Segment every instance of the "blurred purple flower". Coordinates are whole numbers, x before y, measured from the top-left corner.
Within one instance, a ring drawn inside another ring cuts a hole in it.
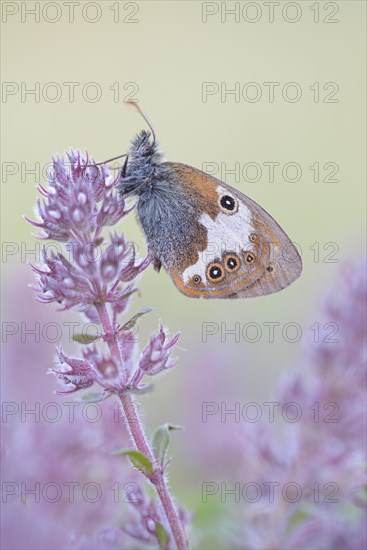
[[[241,468],[245,479],[259,484],[262,489],[260,501],[249,504],[244,510],[245,528],[240,545],[253,550],[266,550],[270,548],[322,550],[339,549],[361,549],[366,547],[366,523],[359,510],[366,507],[365,489],[366,439],[366,310],[366,271],[364,265],[341,273],[339,284],[324,299],[324,314],[337,330],[338,340],[333,343],[325,342],[316,343],[309,341],[306,350],[306,366],[294,373],[284,373],[273,400],[283,407],[293,402],[302,412],[302,418],[294,424],[288,423],[282,433],[275,426],[264,422],[246,424],[242,434]],[[291,489],[286,499],[282,490],[288,484]],[[269,483],[277,484],[272,496]],[[299,498],[294,492],[300,491]]]
[[[151,544],[164,550],[168,550],[173,547],[171,543],[171,538],[169,534],[169,526],[167,520],[158,506],[156,500],[149,499],[143,494],[141,490],[137,490],[130,502],[135,508],[135,515],[130,517],[129,521],[121,525],[122,530],[131,537],[144,545]],[[181,523],[184,525],[188,522],[187,514],[180,508],[178,512]]]
[[[116,527],[104,527],[95,532],[81,535],[74,535],[70,542],[74,550],[121,550],[127,546],[124,543],[124,539],[122,530]]]
[[[50,377],[44,376],[55,346],[42,332],[42,328],[55,325],[53,311],[34,301],[27,288],[28,273],[22,265],[10,279],[4,299],[4,316],[20,328],[22,323],[29,332],[25,335],[21,330],[8,336],[3,347],[1,383],[3,412],[1,420],[1,466],[3,495],[1,521],[1,547],[5,549],[68,549],[83,548],[81,541],[90,540],[89,548],[113,549],[111,533],[115,532],[116,548],[131,548],[130,539],[117,526],[128,513],[130,505],[117,506],[112,488],[119,485],[122,491],[120,502],[124,500],[124,484],[140,483],[135,472],[127,467],[112,453],[117,448],[125,447],[129,443],[118,401],[91,403],[71,400],[69,395],[54,401]],[[94,498],[93,487],[86,493],[87,484],[97,484],[101,491],[101,498],[96,502],[88,502],[88,497]],[[34,328],[36,323],[40,324],[40,339]],[[63,331],[62,338],[67,345],[69,335]],[[61,497],[53,501],[57,490]]]

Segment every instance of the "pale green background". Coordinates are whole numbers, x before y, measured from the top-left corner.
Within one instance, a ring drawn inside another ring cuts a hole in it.
[[[233,393],[245,401],[266,401],[277,374],[286,366],[299,365],[304,339],[294,345],[278,337],[270,344],[265,331],[259,343],[220,343],[219,335],[201,344],[202,321],[225,322],[230,329],[234,323],[298,322],[306,336],[310,325],[323,319],[317,308],[322,294],[330,287],[342,262],[349,262],[362,254],[365,222],[365,162],[365,3],[361,1],[339,2],[338,24],[314,23],[311,2],[299,2],[303,12],[300,22],[292,24],[283,21],[277,10],[274,24],[269,23],[264,7],[262,20],[254,24],[233,21],[231,16],[222,24],[219,14],[202,23],[202,2],[184,1],[167,2],[139,1],[138,23],[113,23],[112,2],[100,2],[103,17],[95,25],[82,20],[80,9],[76,10],[74,23],[67,22],[67,11],[58,23],[33,23],[30,16],[24,24],[17,15],[2,25],[2,79],[8,81],[45,84],[49,82],[98,82],[104,94],[97,104],[82,100],[79,86],[74,103],[68,102],[65,86],[61,101],[35,103],[31,96],[22,104],[19,93],[2,103],[3,124],[2,162],[47,163],[53,155],[72,147],[86,149],[99,161],[126,151],[131,137],[145,125],[135,112],[122,104],[124,83],[134,82],[140,87],[136,97],[149,115],[167,159],[202,167],[202,162],[226,162],[230,168],[235,162],[298,162],[304,173],[299,183],[288,183],[279,176],[270,184],[265,169],[259,183],[246,183],[242,177],[237,187],[267,209],[301,247],[304,266],[302,277],[291,287],[275,295],[253,300],[223,301],[190,300],[179,293],[165,273],[158,275],[149,267],[139,284],[142,296],[133,302],[131,312],[150,305],[155,309],[142,323],[139,335],[143,343],[160,318],[173,331],[182,331],[180,358],[176,371],[158,382],[156,393],[144,401],[149,426],[168,420],[184,425],[191,408],[190,387],[212,377],[211,363],[194,359],[197,351],[204,355],[215,342],[223,352],[222,369],[214,376],[233,380]],[[31,248],[34,242],[29,226],[20,218],[23,213],[32,216],[37,193],[32,175],[22,184],[19,173],[2,182],[2,240],[28,243]],[[258,103],[234,102],[232,95],[223,103],[218,93],[203,104],[201,89],[204,81],[225,82],[231,89],[234,83],[258,82],[263,87],[264,96]],[[190,463],[188,479],[196,468],[191,454],[185,449],[191,433],[174,435],[173,454],[183,453],[172,465],[172,485],[178,484],[181,465]],[[316,163],[336,162],[340,168],[337,183],[314,182],[309,166]],[[320,90],[327,81],[339,83],[338,103],[315,103],[309,86],[320,81]],[[18,284],[16,275],[27,268],[18,255],[4,265],[4,286]],[[304,95],[297,104],[284,101],[279,90],[286,82],[298,81]],[[132,215],[122,226],[128,237],[144,246],[140,230]],[[324,263],[323,246],[331,241],[339,245],[338,263]],[[267,102],[264,82],[279,82],[274,103]],[[120,82],[121,102],[115,103],[109,85]],[[321,257],[318,263],[309,247],[320,242]],[[7,310],[4,318],[15,319],[15,313]],[[320,2],[320,17],[325,17],[324,2]],[[195,389],[196,406],[200,400],[200,388]],[[185,486],[177,492],[185,502]],[[228,183],[235,184],[233,176],[227,177]],[[132,10],[121,11],[121,18]]]

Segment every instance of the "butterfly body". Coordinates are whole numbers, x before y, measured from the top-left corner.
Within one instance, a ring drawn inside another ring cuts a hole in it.
[[[300,275],[302,267],[301,260],[294,246],[279,225],[256,203],[232,187],[190,166],[180,163],[164,162],[155,142],[151,143],[149,132],[142,131],[133,141],[121,176],[120,189],[123,196],[134,195],[138,197],[137,210],[138,218],[146,237],[149,250],[158,271],[162,264],[180,291],[189,297],[222,298],[250,297],[273,293],[287,286]]]

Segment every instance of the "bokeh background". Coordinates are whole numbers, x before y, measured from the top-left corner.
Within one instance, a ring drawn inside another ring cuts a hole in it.
[[[224,547],[218,532],[227,531],[231,513],[220,501],[205,505],[201,499],[202,481],[222,481],[233,464],[233,452],[224,445],[232,422],[219,422],[214,431],[202,422],[202,402],[227,403],[267,402],[281,372],[301,368],[303,352],[314,332],[308,327],[325,322],[319,308],[320,299],[333,284],[342,264],[350,265],[364,255],[365,203],[365,3],[358,1],[277,3],[272,21],[266,3],[173,1],[83,2],[76,3],[73,17],[64,2],[2,2],[2,194],[3,386],[3,400],[29,403],[54,401],[55,380],[44,373],[53,362],[54,343],[22,334],[21,322],[28,328],[37,323],[77,320],[76,316],[36,304],[27,284],[33,279],[26,261],[36,261],[35,237],[21,215],[32,217],[37,196],[36,182],[44,180],[44,168],[54,156],[72,148],[86,149],[98,162],[126,151],[133,136],[146,125],[134,110],[123,104],[124,100],[137,99],[150,118],[167,159],[186,163],[199,168],[219,169],[215,174],[255,200],[274,216],[300,248],[304,266],[302,277],[289,288],[275,295],[250,300],[224,301],[189,300],[178,292],[164,271],[157,275],[150,267],[139,281],[140,294],[132,303],[131,313],[148,306],[154,309],[140,324],[137,336],[143,347],[160,320],[174,333],[180,331],[179,362],[175,370],[159,381],[153,394],[142,398],[141,404],[148,431],[167,421],[187,428],[173,435],[171,449],[170,484],[178,500],[194,513],[193,524],[205,534],[195,535],[194,544],[201,548]],[[11,431],[20,435],[7,445],[11,458],[23,438],[28,437],[26,462],[38,459],[42,447],[38,436],[25,428],[18,414],[13,414]],[[134,216],[129,216],[119,228],[145,252],[145,244]],[[47,546],[47,524],[34,533],[29,547]],[[238,322],[241,328],[252,322],[247,339],[226,334]],[[10,532],[5,548],[26,548],[28,543]],[[203,341],[204,323],[213,323],[219,330]],[[300,338],[282,331],[289,323],[300,328]],[[60,425],[46,423],[57,444]],[[69,478],[77,480],[81,474],[70,461]],[[63,329],[61,340],[66,350],[74,349]],[[272,342],[266,323],[278,323]],[[31,477],[42,481],[42,468],[35,468]],[[79,436],[62,428],[60,439]],[[272,180],[267,163],[277,163]],[[269,99],[269,83],[274,83],[274,97]],[[22,460],[16,478],[22,480]],[[225,173],[237,166],[240,174]],[[50,505],[49,516],[59,513]],[[55,548],[69,547],[62,540]],[[295,89],[301,97],[293,102]],[[251,100],[256,89],[258,101]]]

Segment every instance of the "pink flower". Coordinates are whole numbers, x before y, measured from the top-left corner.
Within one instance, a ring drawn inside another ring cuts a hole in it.
[[[82,159],[79,153],[72,152],[67,156],[70,163],[69,171],[63,159],[57,159],[53,161],[53,167],[51,171],[47,190],[39,184],[39,190],[45,199],[37,202],[37,213],[41,221],[35,222],[28,220],[34,226],[43,229],[45,238],[61,241],[73,240],[76,236],[82,239],[85,233],[99,231],[102,226],[115,224],[126,214],[124,201],[122,197],[111,192],[117,181],[109,182],[106,166],[90,166],[88,157]]]
[[[146,475],[154,486],[163,506],[160,514],[168,514],[167,530],[163,527],[164,519],[155,524],[156,534],[155,539],[163,549],[168,547],[170,529],[179,548],[186,548],[186,541],[182,526],[167,488],[164,474],[157,466],[153,451],[149,446],[138,418],[130,406],[134,404],[130,392],[135,391],[145,391],[148,385],[140,382],[144,374],[153,375],[172,367],[175,363],[169,356],[178,336],[168,342],[162,326],[159,334],[152,337],[136,369],[133,361],[136,350],[135,342],[131,341],[132,331],[139,318],[150,310],[145,308],[123,323],[117,323],[117,316],[126,310],[129,300],[135,289],[133,283],[138,276],[152,262],[149,255],[141,261],[137,260],[134,245],[126,242],[123,236],[113,232],[107,240],[102,234],[104,227],[114,225],[131,210],[125,210],[125,202],[116,187],[117,180],[108,182],[107,168],[88,165],[88,159],[72,152],[68,157],[71,165],[69,170],[62,159],[54,161],[48,189],[38,188],[45,198],[39,202],[37,211],[40,221],[29,223],[44,230],[44,239],[53,239],[65,242],[65,253],[48,254],[44,247],[42,257],[44,264],[31,266],[37,277],[37,284],[34,289],[40,302],[47,303],[57,302],[64,309],[74,308],[84,313],[87,318],[98,324],[100,331],[91,337],[82,334],[74,335],[74,339],[85,346],[82,359],[68,356],[60,349],[58,353],[58,363],[51,371],[66,388],[65,392],[55,392],[69,394],[98,384],[103,392],[84,395],[86,401],[99,402],[115,394],[120,397],[123,415],[126,419],[134,447],[133,451],[149,468],[140,470],[143,475],[154,470],[154,475]],[[105,544],[112,548],[120,546],[120,538],[115,531],[108,541],[99,532],[78,541],[81,549],[85,544],[97,548]],[[155,503],[149,506],[153,509],[159,506]],[[102,344],[107,349],[101,352]],[[144,526],[150,530],[150,523]]]
[[[150,341],[143,351],[140,358],[138,366],[132,376],[129,385],[130,388],[134,388],[140,391],[146,387],[140,383],[144,375],[154,376],[175,367],[177,360],[171,357],[171,353],[174,346],[177,342],[180,335],[178,334],[168,341],[164,327],[161,324],[159,332],[152,335]]]
[[[60,351],[58,356],[61,366],[52,370],[60,381],[72,388],[68,393],[90,387],[95,382],[109,393],[120,393],[127,389],[143,389],[145,385],[138,384],[145,373],[152,375],[172,367],[174,362],[169,359],[170,349],[178,339],[166,344],[163,327],[158,335],[152,338],[151,342],[144,352],[133,382],[131,378],[134,369],[132,361],[136,346],[126,337],[136,322],[134,318],[121,326],[117,324],[117,316],[125,310],[134,291],[134,280],[151,262],[149,255],[139,262],[136,257],[135,247],[115,232],[111,234],[107,243],[101,233],[104,226],[115,224],[132,209],[126,211],[124,202],[116,188],[116,181],[109,181],[106,167],[88,166],[88,157],[82,159],[79,153],[71,152],[68,156],[70,168],[60,159],[54,161],[48,189],[39,188],[44,198],[38,205],[38,214],[43,222],[31,223],[45,230],[45,238],[67,241],[65,245],[67,254],[42,252],[43,266],[31,265],[37,276],[37,284],[33,287],[38,296],[38,300],[44,303],[57,303],[64,309],[74,308],[85,313],[87,318],[101,326],[101,316],[112,315],[112,325],[108,332],[102,330],[96,341],[116,342],[116,351],[120,358],[100,354],[96,347],[84,353],[84,359],[67,357]]]
[[[145,348],[142,354],[139,364],[139,368],[144,372],[150,375],[154,375],[162,371],[173,367],[176,363],[176,359],[171,359],[170,356],[173,346],[178,342],[179,334],[166,343],[167,336],[163,327],[162,324],[159,332],[152,336],[149,343]]]
[[[73,387],[69,391],[61,392],[55,392],[59,394],[72,393],[81,389],[87,388],[93,385],[97,378],[95,373],[89,362],[85,360],[69,358],[60,350],[58,350],[58,359],[61,365],[67,365],[64,370],[51,369],[50,373],[55,374],[60,381],[61,381],[66,385],[70,385]]]

